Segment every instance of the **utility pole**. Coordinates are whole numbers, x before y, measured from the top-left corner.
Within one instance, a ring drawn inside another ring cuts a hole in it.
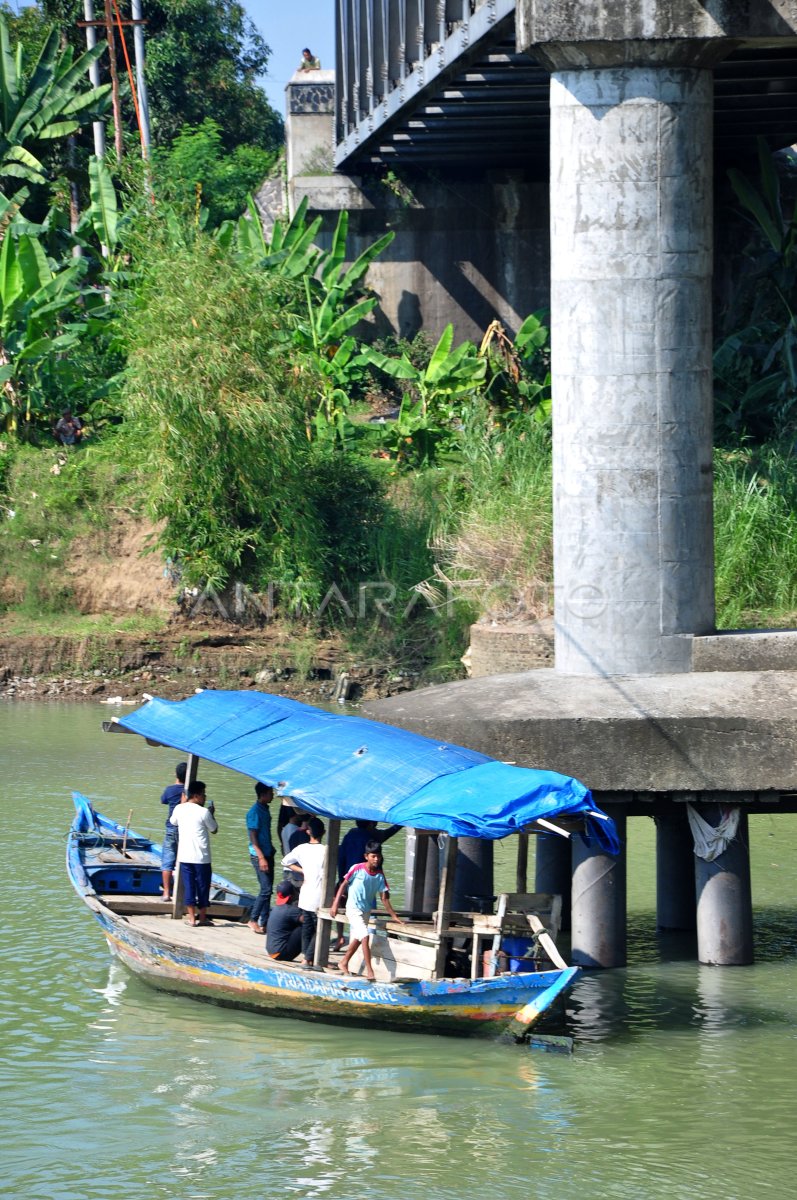
[[[142,4],[142,0],[132,0],[132,13],[134,33],[134,48],[135,66],[142,151],[142,157],[149,159],[150,139],[150,126],[146,82],[144,72],[145,57]]]
[[[93,49],[96,45],[97,40],[93,0],[84,0],[84,11],[87,49]],[[93,121],[93,130],[95,154],[97,158],[105,158],[105,129],[103,121]],[[89,76],[92,87],[96,88],[100,87],[100,76],[99,63],[95,61],[89,66]]]
[[[112,93],[112,105],[114,124],[115,147],[117,162],[121,163],[123,155],[123,143],[121,109],[118,74],[116,60],[116,45],[111,0],[104,0],[105,23],[108,46]]]

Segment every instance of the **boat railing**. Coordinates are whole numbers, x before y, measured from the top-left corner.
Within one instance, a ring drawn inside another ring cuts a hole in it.
[[[438,979],[453,975],[461,976],[466,969],[472,979],[490,977],[499,973],[509,960],[509,953],[502,951],[502,943],[515,942],[517,958],[547,957],[557,968],[567,967],[555,944],[561,921],[561,896],[544,893],[501,893],[496,898],[496,911],[492,913],[449,911],[445,913],[400,912],[401,923],[380,915],[372,917],[371,955],[379,975],[394,978]],[[345,914],[339,912],[334,919],[327,907],[318,913],[319,922],[345,921]]]

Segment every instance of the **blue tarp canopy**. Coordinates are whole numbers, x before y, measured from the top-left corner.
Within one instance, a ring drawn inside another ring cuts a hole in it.
[[[541,817],[584,816],[587,836],[594,837],[613,854],[620,848],[612,821],[594,807],[589,791],[578,781],[556,773],[513,766],[468,749],[359,717],[327,712],[302,703],[264,693],[207,690],[177,703],[155,698],[114,724],[158,743],[232,769],[269,785],[310,811],[337,818],[367,819],[447,832],[451,835],[498,839],[517,832]]]

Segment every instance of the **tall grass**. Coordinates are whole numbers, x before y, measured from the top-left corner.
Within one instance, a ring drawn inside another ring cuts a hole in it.
[[[467,595],[477,615],[521,616],[533,620],[550,613],[552,601],[552,482],[550,430],[529,416],[516,419],[507,431],[492,425],[487,409],[477,404],[469,412],[461,430],[459,463],[452,471],[447,497],[449,510],[438,526],[435,543],[440,571]]]
[[[716,624],[722,629],[793,624],[797,616],[797,463],[792,455],[771,446],[752,451],[718,452],[715,456],[714,508],[715,520]]]

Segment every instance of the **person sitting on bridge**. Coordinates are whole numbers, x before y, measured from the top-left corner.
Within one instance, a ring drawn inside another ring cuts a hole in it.
[[[302,72],[321,69],[320,59],[313,55],[309,48],[305,47],[302,51],[302,59],[299,65],[298,70]]]

